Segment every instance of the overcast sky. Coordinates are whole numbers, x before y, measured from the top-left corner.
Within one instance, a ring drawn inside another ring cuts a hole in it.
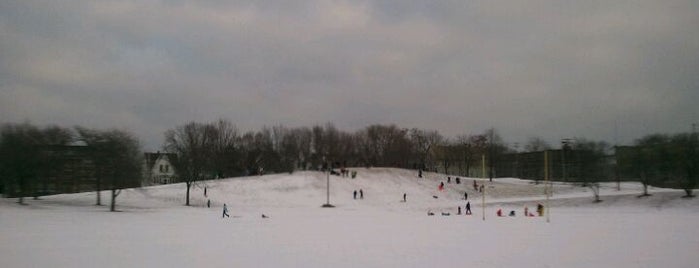
[[[38,125],[53,124],[99,128],[115,127],[129,130],[139,137],[147,149],[159,149],[164,131],[192,120],[205,122],[227,117],[243,131],[279,124],[294,127],[332,122],[339,128],[351,132],[375,123],[437,130],[449,138],[464,133],[476,134],[494,126],[507,142],[523,144],[529,137],[540,136],[557,147],[561,138],[578,137],[626,144],[646,134],[687,132],[699,118],[699,1],[559,1],[464,1],[186,1],[0,0],[0,122],[30,122]]]

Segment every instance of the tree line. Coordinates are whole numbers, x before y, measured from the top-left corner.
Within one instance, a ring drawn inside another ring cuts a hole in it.
[[[8,123],[1,126],[0,133],[0,191],[6,196],[16,196],[20,204],[24,203],[24,197],[33,197],[37,199],[43,195],[55,193],[59,189],[74,184],[97,192],[96,205],[102,205],[101,190],[110,190],[110,210],[115,211],[116,199],[122,189],[141,186],[142,153],[138,140],[131,134],[125,131],[116,129],[106,130],[91,129],[82,127],[66,128],[58,126],[50,126],[42,128],[26,123],[18,124]],[[58,192],[70,192],[70,190]]]
[[[659,134],[649,135],[638,140],[631,146],[611,146],[605,142],[577,138],[563,143],[559,149],[554,149],[541,138],[533,137],[522,146],[504,142],[496,130],[491,128],[481,133],[459,135],[454,138],[446,138],[437,131],[414,128],[401,128],[395,125],[371,125],[353,132],[339,130],[331,123],[309,127],[290,127],[280,126],[264,127],[257,131],[242,132],[229,120],[222,119],[212,122],[191,122],[166,130],[162,150],[175,155],[170,160],[179,178],[186,186],[186,204],[189,205],[189,191],[194,182],[202,180],[269,173],[292,172],[296,170],[325,170],[330,168],[379,166],[426,170],[471,177],[517,177],[540,181],[544,173],[543,153],[547,152],[552,180],[579,181],[582,185],[594,187],[600,181],[638,180],[647,185],[669,186],[686,189],[688,196],[697,184],[697,135],[693,133],[671,135]],[[99,130],[80,127],[66,128],[55,126],[41,128],[25,123],[21,124],[3,124],[0,139],[0,191],[7,195],[22,197],[40,196],[45,185],[62,161],[54,149],[80,142],[84,148],[83,153],[89,161],[90,171],[88,183],[96,190],[112,189],[112,201],[124,187],[137,187],[141,180],[142,153],[137,139],[130,133],[122,130]],[[98,193],[97,204],[101,202]]]

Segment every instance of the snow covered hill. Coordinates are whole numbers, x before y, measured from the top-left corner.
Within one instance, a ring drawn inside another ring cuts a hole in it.
[[[481,179],[461,178],[461,184],[447,183],[446,175],[426,172],[423,178],[417,178],[415,171],[389,168],[358,168],[356,179],[330,176],[330,201],[336,208],[320,208],[326,201],[326,174],[309,171],[198,182],[191,191],[191,207],[184,206],[185,184],[176,184],[125,190],[117,199],[118,213],[107,213],[108,208],[94,206],[95,193],[68,194],[44,197],[40,200],[28,200],[27,205],[17,205],[14,199],[0,199],[0,263],[5,267],[358,267],[424,267],[428,266],[525,267],[696,267],[699,258],[694,252],[699,245],[695,229],[699,216],[699,198],[685,199],[681,190],[651,189],[652,197],[637,198],[643,189],[639,183],[622,183],[618,192],[615,183],[604,184],[601,191],[603,202],[595,204],[589,188],[555,182],[551,206],[551,223],[546,223],[545,217],[521,217],[524,205],[533,210],[537,203],[543,203],[543,185],[516,179],[497,179],[491,183]],[[473,189],[473,180],[480,184],[486,183],[486,220],[482,220],[481,193]],[[464,192],[468,193],[474,214],[470,216],[456,215],[457,207],[465,205]],[[515,210],[518,217],[495,217],[495,209]],[[223,202],[230,208],[232,218],[220,218]],[[353,199],[353,191],[361,189],[365,197]],[[445,184],[444,192],[437,189],[441,181]],[[435,211],[436,216],[427,217],[427,210]],[[206,208],[207,199],[212,201],[212,208]],[[404,192],[408,202],[402,202]]]

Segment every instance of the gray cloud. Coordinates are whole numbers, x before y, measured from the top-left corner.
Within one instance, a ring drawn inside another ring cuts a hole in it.
[[[354,130],[375,123],[395,123],[400,126],[436,129],[449,136],[497,128],[508,141],[521,143],[531,136],[540,136],[555,144],[560,138],[578,136],[627,143],[647,133],[688,131],[699,119],[699,79],[695,71],[699,69],[699,3],[693,1],[300,1],[111,1],[55,1],[2,1],[0,9],[0,122],[30,121],[34,123],[126,128],[137,134],[151,150],[159,147],[164,130],[191,120],[208,121],[223,117],[231,119],[242,129],[256,129],[264,125],[281,124],[299,126],[333,121],[341,129]]]

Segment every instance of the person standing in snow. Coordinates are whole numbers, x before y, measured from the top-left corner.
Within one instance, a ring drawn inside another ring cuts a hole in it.
[[[465,211],[465,215],[470,215],[472,214],[470,206],[470,202],[467,202]]]
[[[227,205],[224,203],[223,207],[223,211],[222,218],[226,217],[230,217],[228,213]]]
[[[460,206],[457,207],[458,209],[457,215],[461,215],[461,211],[462,211]]]
[[[357,196],[357,192],[358,191],[354,190],[353,195],[353,199],[355,199],[356,201]]]
[[[466,191],[464,194],[464,200],[468,200],[468,195]]]
[[[418,173],[418,177],[421,178],[423,177],[422,173],[422,169],[419,169]]]
[[[405,193],[404,192],[403,198],[403,202],[407,202],[407,198],[406,200],[407,197],[407,194]]]
[[[207,200],[207,206],[209,209],[211,204],[210,200]]]
[[[207,189],[205,186],[204,191],[204,195],[206,198],[207,194]]]
[[[361,188],[359,192],[360,194],[360,199],[363,199],[363,191]]]
[[[478,185],[475,179],[473,182],[473,186],[475,191],[478,191],[479,187],[478,189]]]
[[[451,178],[452,177],[448,176],[448,183],[451,183]]]

